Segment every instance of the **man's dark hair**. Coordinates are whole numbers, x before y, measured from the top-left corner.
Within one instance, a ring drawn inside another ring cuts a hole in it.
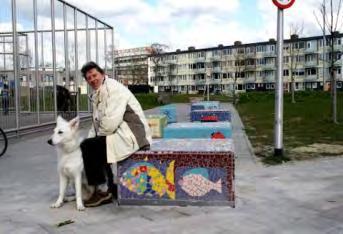
[[[81,70],[82,75],[85,79],[86,77],[87,72],[95,68],[96,70],[102,74],[106,73],[104,71],[99,65],[92,61],[90,61],[83,65],[82,69]]]

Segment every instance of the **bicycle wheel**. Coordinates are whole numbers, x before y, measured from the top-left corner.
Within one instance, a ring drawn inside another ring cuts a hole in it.
[[[0,128],[0,157],[5,154],[5,153],[7,149],[8,144],[8,140],[6,135],[4,131]]]

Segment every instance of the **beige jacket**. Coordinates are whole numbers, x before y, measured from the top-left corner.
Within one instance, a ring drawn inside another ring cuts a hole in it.
[[[93,125],[89,132],[88,137],[101,136],[106,136],[107,154],[107,159],[108,163],[114,163],[122,160],[128,157],[133,153],[142,148],[151,145],[152,139],[150,129],[141,106],[135,97],[125,86],[113,79],[106,78],[100,88],[92,94],[93,110]]]

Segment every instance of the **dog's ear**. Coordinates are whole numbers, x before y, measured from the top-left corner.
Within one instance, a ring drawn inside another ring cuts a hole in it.
[[[57,119],[57,123],[65,122],[65,119],[60,115],[58,115]]]
[[[70,120],[70,122],[69,123],[71,128],[74,129],[78,129],[80,120],[79,117],[80,116],[75,117],[74,119]]]

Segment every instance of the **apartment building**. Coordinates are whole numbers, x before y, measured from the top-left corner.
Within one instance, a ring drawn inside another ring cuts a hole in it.
[[[114,60],[115,64],[115,75],[116,79],[122,83],[127,86],[130,85],[142,85],[148,83],[148,56],[151,55],[151,47],[139,47],[137,48],[126,49],[120,50],[115,50],[115,56]]]
[[[268,41],[248,44],[242,44],[239,40],[230,46],[219,45],[216,47],[197,49],[191,46],[186,51],[178,50],[171,52],[160,54],[160,60],[149,58],[149,84],[155,87],[160,92],[197,93],[205,92],[208,86],[211,93],[229,93],[234,89],[241,92],[250,91],[258,91],[273,90],[275,86],[276,74],[276,62],[277,57],[276,48],[276,42],[273,38]],[[342,84],[343,78],[342,69],[343,59],[340,57],[343,50],[343,34],[336,33],[334,43],[334,53],[331,53],[328,43],[324,43],[323,36],[300,38],[296,35],[292,35],[290,39],[284,41],[284,62],[283,73],[284,87],[286,91],[290,90],[292,78],[294,79],[295,86],[295,90],[328,90],[330,87],[329,61],[332,55],[335,59],[334,69],[338,89],[342,89]]]

